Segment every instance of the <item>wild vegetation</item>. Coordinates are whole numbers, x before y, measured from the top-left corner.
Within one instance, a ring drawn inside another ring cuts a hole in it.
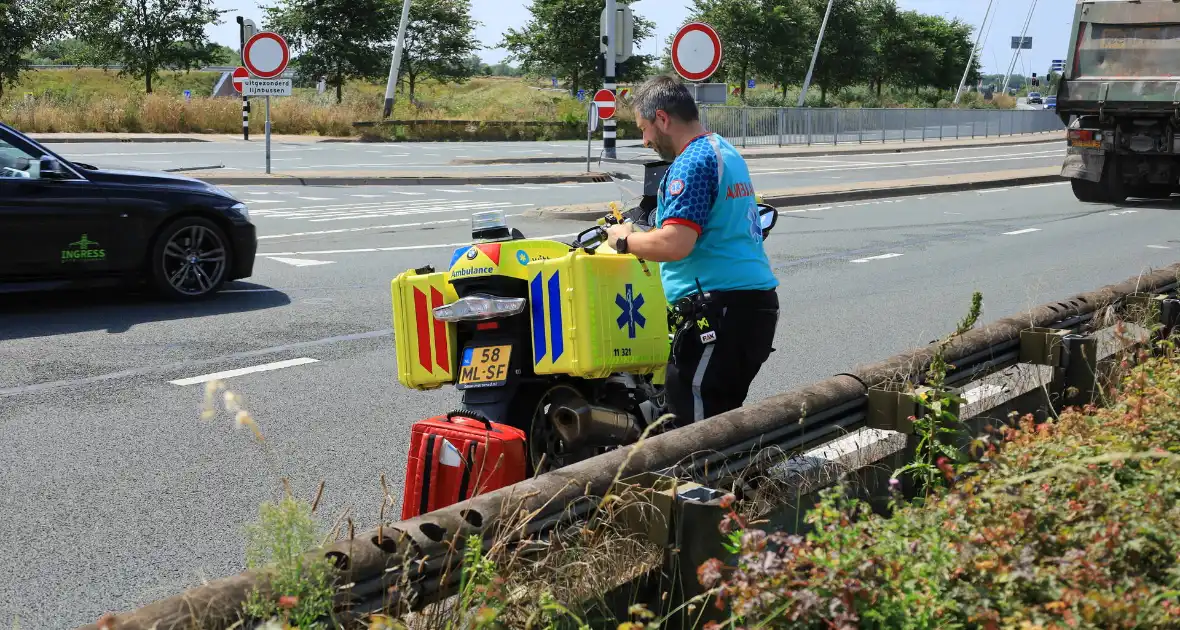
[[[887,509],[876,512],[842,482],[822,492],[799,533],[772,532],[747,503],[730,494],[720,502],[727,513],[717,533],[729,555],[704,562],[696,571],[703,594],[681,607],[691,612],[709,609],[723,617],[705,627],[719,628],[1180,628],[1180,354],[1172,337],[1117,358],[1098,404],[1060,410],[1056,417],[1037,423],[1030,414],[971,438],[965,451],[954,447],[960,424],[951,410],[963,400],[941,388],[948,367],[940,348],[975,326],[982,302],[978,292],[966,317],[938,347],[926,381],[933,390],[919,398],[926,413],[913,419],[919,440],[911,462],[893,472]],[[293,499],[288,490],[280,502],[263,506],[258,524],[249,529],[250,566],[263,566],[275,588],[252,596],[242,613],[275,629],[346,627],[393,629],[616,627],[629,630],[656,630],[667,619],[635,604],[617,619],[601,595],[661,565],[661,550],[618,527],[618,501],[606,500],[593,526],[570,529],[540,546],[525,548],[504,544],[530,515],[503,515],[502,536],[489,548],[467,540],[457,595],[406,617],[390,611],[347,622],[334,619],[327,597],[331,590],[328,565],[309,564],[301,553],[337,537],[341,525],[326,530],[314,524],[315,504]],[[205,419],[217,416],[216,401],[266,449],[261,430],[237,396],[215,382],[206,391]],[[1125,323],[1116,324],[1116,335],[1132,337]],[[915,484],[905,496],[900,489],[907,478]]]

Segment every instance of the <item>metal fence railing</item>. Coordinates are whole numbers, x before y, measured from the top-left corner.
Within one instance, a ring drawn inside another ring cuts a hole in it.
[[[913,432],[900,426],[904,408],[881,403],[909,397],[899,383],[921,384],[936,350],[932,344],[844,373],[652,438],[632,447],[622,448],[414,518],[355,533],[315,553],[325,553],[339,571],[338,607],[357,614],[385,609],[416,610],[454,594],[460,587],[464,542],[472,535],[483,539],[486,550],[498,536],[502,544],[519,545],[544,538],[572,525],[582,526],[619,479],[648,472],[709,484],[743,470],[756,475],[804,445],[819,445],[863,427],[873,428],[886,419],[898,431]],[[1140,348],[1152,335],[1134,338],[1121,325],[1136,326],[1137,311],[1157,309],[1158,336],[1167,338],[1180,323],[1180,298],[1177,294],[1180,263],[1050,304],[970,330],[946,348],[945,360],[951,365],[944,385],[960,390],[966,402],[963,416],[1008,418],[1002,411],[1041,387],[1055,394],[1038,404],[1083,406],[1100,389],[1098,377],[1106,368],[1098,366],[1120,348]],[[200,611],[204,628],[236,627],[243,602],[264,579],[264,574],[248,572],[215,580],[117,616],[109,627],[176,629],[189,628],[193,609]],[[1023,369],[1033,379],[1028,383],[1015,379]],[[89,624],[81,630],[100,630],[99,624]]]
[[[1053,110],[927,109],[894,108],[890,109],[790,108],[715,106],[701,106],[702,122],[706,128],[720,134],[740,147],[804,145],[825,145],[900,142],[1022,135],[1064,130],[1065,126]]]

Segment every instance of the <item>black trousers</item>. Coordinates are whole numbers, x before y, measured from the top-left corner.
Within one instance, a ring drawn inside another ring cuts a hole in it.
[[[706,323],[699,317],[690,318],[675,331],[666,374],[666,396],[668,411],[677,417],[665,429],[684,426],[742,406],[748,394],[749,386],[771,353],[779,312],[777,293],[773,290],[719,292],[704,314]]]

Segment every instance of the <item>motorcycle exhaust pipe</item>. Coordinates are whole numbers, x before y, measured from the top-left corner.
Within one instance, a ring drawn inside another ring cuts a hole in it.
[[[586,446],[611,446],[631,443],[639,439],[640,431],[632,416],[625,412],[605,407],[591,405],[582,399],[572,397],[562,403],[554,406],[550,414],[552,424],[568,448],[580,448]]]

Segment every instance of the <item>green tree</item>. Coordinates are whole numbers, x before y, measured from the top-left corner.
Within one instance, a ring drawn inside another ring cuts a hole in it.
[[[873,50],[870,40],[866,35],[869,26],[866,20],[867,15],[861,0],[836,0],[833,4],[813,74],[813,83],[821,89],[821,105],[825,105],[827,92],[836,92],[868,77],[865,60],[871,58]],[[811,9],[822,19],[829,0],[806,0]],[[819,29],[811,35],[813,45]]]
[[[770,48],[765,32],[767,13],[761,0],[693,0],[689,20],[707,23],[715,30],[723,43],[722,61],[715,76],[724,77],[726,81],[740,84],[740,96],[745,99],[746,81],[757,68],[760,59],[764,59]]]
[[[442,82],[464,82],[477,71],[468,61],[479,47],[474,36],[474,30],[480,24],[472,18],[469,0],[432,0],[428,2],[412,2],[408,20],[399,75],[407,83],[411,102],[414,98],[416,84],[420,77],[427,76]]]
[[[14,86],[30,63],[29,53],[34,47],[44,44],[60,31],[61,25],[65,21],[66,9],[65,3],[57,0],[38,2],[0,0],[0,97],[7,87]]]
[[[756,57],[754,65],[757,74],[779,82],[784,97],[790,84],[801,83],[806,73],[814,43],[814,35],[817,31],[820,18],[804,0],[765,0],[763,4],[764,28],[757,36],[763,44]]]
[[[376,79],[388,71],[393,45],[393,38],[400,16],[400,1],[395,9],[391,0],[281,0],[277,5],[264,7],[266,28],[281,34],[288,42],[293,54],[299,56],[292,63],[302,75],[315,81],[323,76],[327,85],[335,88],[337,104],[342,102],[343,85],[350,79]]]
[[[147,93],[152,93],[153,80],[161,69],[179,69],[188,70],[212,63],[218,58],[218,46],[209,42],[205,32],[207,26],[220,23],[220,16],[227,11],[215,10],[212,0],[78,0],[74,9],[79,36],[87,45],[86,62],[98,64],[122,64],[121,74],[144,79]]]
[[[596,88],[602,85],[602,78],[597,72],[597,60],[600,53],[600,18],[604,4],[599,0],[533,0],[530,9],[533,18],[522,30],[509,29],[499,46],[508,49],[510,60],[519,61],[523,70],[528,73],[559,76],[572,94],[583,88]],[[654,56],[634,54],[625,64],[625,71],[618,74],[617,81],[624,82],[641,80],[649,74]],[[633,40],[637,51],[642,42],[654,34],[655,24],[634,12]],[[631,4],[620,0],[617,5]]]
[[[35,64],[83,65],[84,59],[88,58],[87,45],[77,38],[61,37],[40,44],[32,51],[31,58]]]

